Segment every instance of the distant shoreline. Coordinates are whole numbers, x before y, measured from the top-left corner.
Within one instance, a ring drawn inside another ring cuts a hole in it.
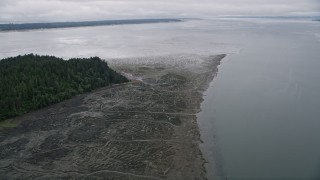
[[[118,20],[111,20],[93,21],[89,21],[69,22],[60,22],[40,23],[35,23],[7,24],[0,24],[0,32],[3,31],[7,31],[26,30],[47,29],[62,28],[82,27],[95,26],[119,25],[134,24],[138,24],[159,23],[177,22],[181,22],[183,21],[179,19],[175,19],[167,18],[165,19],[138,19]]]

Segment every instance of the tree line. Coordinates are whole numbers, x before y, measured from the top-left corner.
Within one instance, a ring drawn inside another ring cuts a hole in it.
[[[116,25],[133,24],[139,24],[154,23],[175,22],[180,22],[183,20],[175,19],[171,19],[167,18],[169,19],[137,19],[117,20],[113,20],[93,21],[71,22],[61,22],[41,23],[33,23],[13,24],[14,23],[8,24],[0,24],[0,31],[24,30],[41,29],[62,28],[75,27],[96,26]]]
[[[67,99],[78,94],[91,91],[98,88],[114,84],[128,82],[128,79],[110,68],[107,63],[98,57],[86,58],[76,58],[65,60],[52,56],[42,56],[31,54],[20,56],[7,58],[0,61],[0,120],[2,120],[21,115],[30,111],[44,107]]]

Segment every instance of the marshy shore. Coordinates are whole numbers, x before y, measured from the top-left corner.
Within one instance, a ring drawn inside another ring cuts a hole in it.
[[[129,83],[102,88],[90,93],[79,95],[71,99],[8,121],[18,125],[14,128],[4,128],[0,130],[0,176],[6,178],[78,178],[137,179],[205,179],[204,159],[199,148],[200,138],[196,115],[200,110],[203,93],[216,74],[218,65],[225,55],[206,56],[190,55],[169,56],[146,58],[110,60],[110,66],[133,80]]]

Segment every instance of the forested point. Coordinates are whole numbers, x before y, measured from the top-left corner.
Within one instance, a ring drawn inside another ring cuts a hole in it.
[[[91,91],[98,88],[120,83],[128,82],[128,79],[111,69],[106,62],[97,57],[87,58],[76,58],[65,60],[52,56],[42,56],[31,54],[27,55],[19,56],[4,59],[0,61],[0,120],[4,120],[10,118],[41,108],[45,107],[54,103],[60,102],[78,94]]]

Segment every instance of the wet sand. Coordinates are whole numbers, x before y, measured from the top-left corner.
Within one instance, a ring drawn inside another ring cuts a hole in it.
[[[217,67],[224,55],[208,56],[188,55],[177,55],[160,57],[110,60],[110,66],[132,79],[130,83],[106,87],[90,93],[79,95],[71,99],[32,113],[10,120],[10,122],[20,124],[15,128],[0,130],[0,176],[6,178],[44,178],[83,178],[94,179],[98,178],[117,179],[205,179],[204,159],[199,148],[200,138],[196,115],[200,110],[200,105],[203,100],[202,95],[217,72]]]

